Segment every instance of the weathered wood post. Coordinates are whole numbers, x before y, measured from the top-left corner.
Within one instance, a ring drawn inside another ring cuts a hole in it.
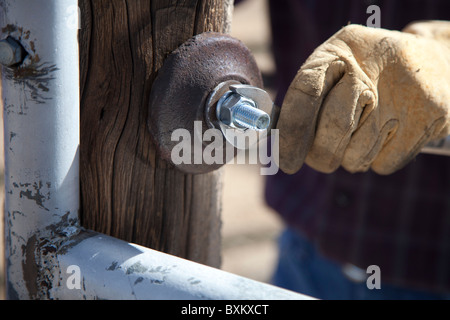
[[[146,124],[150,91],[155,78],[166,57],[180,45],[194,35],[207,31],[228,32],[233,0],[123,0],[79,0],[82,14],[82,24],[80,32],[81,126],[81,146],[80,171],[82,203],[81,221],[84,227],[168,253],[213,266],[220,266],[220,236],[221,176],[220,172],[198,175],[184,174],[172,168],[160,158],[153,144]]]

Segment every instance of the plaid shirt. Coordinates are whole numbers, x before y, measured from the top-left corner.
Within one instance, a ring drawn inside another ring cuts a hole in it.
[[[405,168],[389,176],[381,176],[372,172],[351,174],[341,169],[332,174],[322,174],[311,169],[305,165],[297,174],[290,176],[279,172],[276,176],[267,176],[266,191],[267,203],[277,211],[288,225],[302,231],[327,256],[343,263],[351,263],[365,270],[370,265],[379,265],[381,272],[381,280],[386,283],[444,292],[450,292],[450,157],[421,154]],[[370,4],[376,4],[381,8],[381,28],[400,30],[411,21],[429,19],[450,20],[450,0],[398,0],[372,1],[350,0],[271,0],[270,7],[272,20],[273,48],[277,67],[278,85],[278,95],[276,103],[280,105],[287,89],[300,66],[314,49],[349,22],[364,24],[369,16],[365,11]]]

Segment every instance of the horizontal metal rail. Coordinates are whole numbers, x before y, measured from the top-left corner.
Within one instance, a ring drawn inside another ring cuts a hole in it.
[[[51,298],[58,299],[93,299],[186,300],[202,300],[206,299],[223,300],[293,300],[304,300],[313,298],[229,273],[224,271],[133,244],[100,234],[89,231],[84,231],[76,235],[60,248],[55,261],[59,268],[59,275],[53,279],[51,291]]]

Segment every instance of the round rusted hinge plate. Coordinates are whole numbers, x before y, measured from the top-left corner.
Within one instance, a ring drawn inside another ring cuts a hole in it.
[[[210,172],[222,166],[227,159],[218,163],[206,164],[198,153],[199,137],[202,152],[212,141],[202,141],[203,133],[215,122],[205,118],[205,108],[206,102],[217,86],[224,82],[246,84],[262,88],[263,84],[261,75],[255,60],[248,48],[240,41],[228,35],[210,32],[197,35],[186,42],[170,54],[159,71],[153,85],[150,98],[148,123],[149,129],[161,157],[184,172],[194,174]],[[191,136],[190,162],[174,163],[172,156],[172,151],[174,147],[180,144],[180,137],[172,137],[176,129],[185,129]],[[208,110],[209,116],[214,115],[214,110]],[[225,149],[226,142],[224,138],[223,147]],[[200,127],[197,121],[201,121]]]

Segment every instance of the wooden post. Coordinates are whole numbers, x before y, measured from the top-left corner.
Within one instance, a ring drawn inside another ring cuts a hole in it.
[[[221,178],[220,172],[194,176],[181,173],[159,158],[146,125],[150,91],[158,70],[171,52],[192,36],[207,31],[228,32],[233,0],[80,0],[82,19],[80,34],[81,130],[81,157],[80,169],[82,204],[81,220],[84,227],[181,257],[216,267],[220,266],[220,234]]]

